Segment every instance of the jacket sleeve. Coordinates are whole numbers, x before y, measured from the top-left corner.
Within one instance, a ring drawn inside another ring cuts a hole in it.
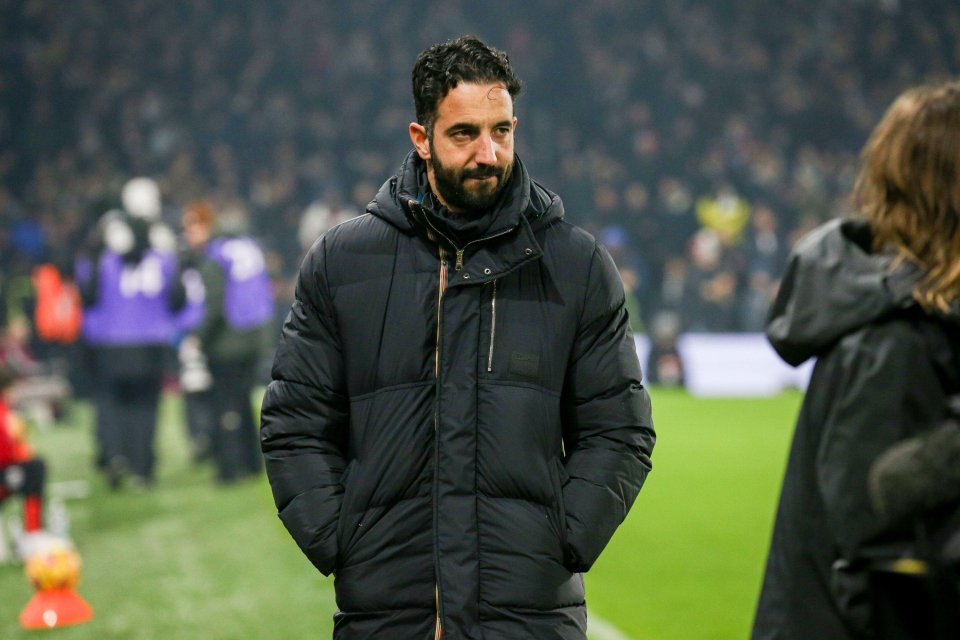
[[[947,401],[939,369],[922,335],[901,320],[873,326],[844,338],[817,366],[824,368],[822,378],[829,381],[829,388],[811,386],[811,391],[826,394],[830,401],[821,426],[823,431],[816,454],[817,485],[826,510],[827,523],[839,556],[851,562],[888,553],[890,545],[896,546],[913,538],[910,527],[898,527],[873,509],[868,491],[869,467],[883,452],[896,443],[930,429],[943,414]]]
[[[651,467],[651,455],[655,440],[649,397],[641,381],[641,371],[624,302],[623,286],[613,261],[602,247],[597,246],[594,251],[587,283],[586,296],[574,347],[568,367],[563,397],[563,434],[568,478],[563,487],[568,568],[574,571],[587,571],[598,557],[633,504]]]
[[[343,491],[340,481],[344,470],[348,422],[348,405],[338,333],[324,271],[324,245],[321,239],[308,254],[301,266],[294,302],[286,319],[272,369],[272,378],[264,397],[261,416],[261,443],[269,479],[280,518],[303,552],[325,576],[334,571],[337,554],[337,526]]]

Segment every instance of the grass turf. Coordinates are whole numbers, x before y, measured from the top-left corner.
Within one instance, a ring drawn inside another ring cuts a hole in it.
[[[163,638],[217,640],[330,638],[334,605],[331,580],[321,577],[304,558],[278,522],[265,478],[222,488],[214,485],[210,468],[195,467],[189,460],[178,397],[164,399],[159,437],[160,464],[157,486],[147,493],[111,492],[93,472],[89,406],[78,405],[68,425],[33,434],[34,445],[48,460],[52,481],[88,480],[89,496],[68,500],[71,532],[84,563],[79,592],[96,610],[92,622],[39,633],[21,630],[16,619],[32,593],[21,566],[0,566],[0,638],[15,640],[43,636],[58,640],[151,640]],[[652,390],[659,440],[654,455],[655,469],[628,518],[586,580],[589,610],[635,640],[729,639],[746,637],[759,584],[787,444],[801,396],[791,393],[767,399],[695,399],[680,391]]]
[[[795,392],[768,398],[693,398],[682,392],[656,388],[651,391],[658,441],[653,456],[654,468],[634,507],[593,569],[586,576],[588,608],[636,640],[728,640],[748,637],[763,568],[792,427],[802,396]]]

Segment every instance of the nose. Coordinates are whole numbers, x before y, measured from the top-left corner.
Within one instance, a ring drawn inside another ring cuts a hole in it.
[[[482,135],[478,137],[478,147],[475,156],[475,160],[478,164],[487,165],[496,164],[496,157],[497,145],[490,135]]]

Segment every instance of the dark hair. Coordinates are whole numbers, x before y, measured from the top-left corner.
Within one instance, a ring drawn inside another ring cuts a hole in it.
[[[486,45],[474,35],[468,35],[427,48],[418,57],[412,72],[413,92],[417,121],[427,129],[428,135],[432,135],[432,128],[436,119],[438,102],[461,82],[474,83],[503,83],[512,99],[521,93],[522,83],[513,71],[506,53]]]
[[[877,247],[892,246],[903,256],[921,264],[928,272],[914,292],[915,298],[926,308],[945,308],[960,299],[960,197],[960,82],[954,82],[916,87],[902,93],[890,107],[871,135],[862,153],[862,164],[855,188],[859,207],[870,223]]]

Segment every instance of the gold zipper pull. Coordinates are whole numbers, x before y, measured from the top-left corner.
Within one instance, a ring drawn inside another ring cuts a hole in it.
[[[463,260],[464,250],[459,248],[456,252],[456,258],[454,268],[455,272],[459,272],[463,266]]]

